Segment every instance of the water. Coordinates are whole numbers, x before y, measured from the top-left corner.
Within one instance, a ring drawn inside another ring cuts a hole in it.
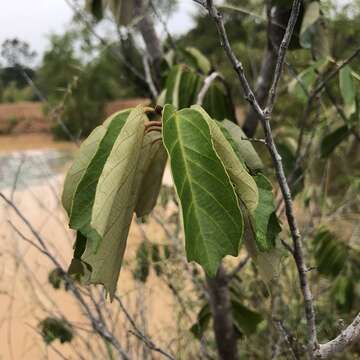
[[[29,187],[40,184],[64,172],[65,167],[73,159],[73,153],[69,150],[45,149],[43,150],[33,150],[19,151],[0,154],[0,190],[16,187],[17,190],[23,190]]]

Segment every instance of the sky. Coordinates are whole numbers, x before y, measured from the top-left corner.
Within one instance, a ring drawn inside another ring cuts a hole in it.
[[[48,38],[51,33],[64,33],[70,22],[73,14],[71,10],[64,0],[7,0],[3,1],[2,8],[0,12],[0,45],[6,39],[16,37],[29,43],[32,47],[40,56],[49,45],[49,40]],[[170,20],[168,24],[169,30],[173,33],[179,33],[191,27],[192,23],[191,14],[196,8],[192,0],[180,0],[180,6],[178,10]]]

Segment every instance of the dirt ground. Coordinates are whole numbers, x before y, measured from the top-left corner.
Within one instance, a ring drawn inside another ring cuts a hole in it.
[[[12,134],[35,133],[49,133],[51,126],[51,119],[46,118],[43,112],[43,105],[39,102],[32,102],[24,101],[26,102],[8,103],[4,103],[0,104],[0,134]],[[107,103],[105,107],[105,118],[117,111],[135,106],[141,103],[145,104],[149,101],[146,99],[141,98],[137,99],[132,99],[118,100]]]

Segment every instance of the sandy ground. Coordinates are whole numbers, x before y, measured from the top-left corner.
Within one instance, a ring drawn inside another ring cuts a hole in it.
[[[53,264],[30,244],[19,236],[19,232],[32,242],[34,238],[29,230],[14,212],[0,200],[0,359],[55,359],[62,358],[56,353],[57,349],[68,359],[79,359],[75,352],[85,345],[77,343],[76,348],[67,344],[61,345],[55,341],[54,349],[45,346],[38,332],[37,323],[47,314],[61,315],[80,323],[84,321],[78,306],[71,296],[63,290],[54,291],[47,281],[49,271],[54,268]],[[67,219],[59,203],[59,198],[63,181],[63,173],[68,164],[58,176],[45,177],[26,186],[27,179],[20,176],[15,186],[1,185],[1,179],[6,178],[6,168],[0,168],[0,190],[14,202],[65,267],[69,264],[72,254],[73,234],[67,227]],[[171,332],[175,332],[176,324],[172,315],[173,300],[167,287],[152,272],[147,283],[143,287],[134,281],[130,271],[125,268],[121,273],[118,289],[119,294],[123,295],[128,309],[134,317],[139,318],[139,308],[146,314],[146,321],[148,330],[153,339],[162,344]],[[55,143],[46,135],[22,135],[10,137],[0,137],[0,156],[10,155],[16,148],[17,154],[37,154],[42,149],[73,150],[74,146],[68,143]],[[141,240],[142,236],[137,225],[133,224],[130,233],[124,262],[131,264],[134,259],[137,247]],[[164,239],[156,225],[151,224],[146,227],[147,236],[161,243]],[[121,340],[129,336],[125,320],[120,317],[118,323],[120,327],[116,329]],[[116,308],[115,304],[107,304],[111,312]],[[98,359],[106,358],[99,354]],[[94,337],[90,331],[89,338]],[[139,355],[134,359],[143,357]],[[24,150],[33,149],[29,152]],[[85,355],[87,350],[83,349]]]

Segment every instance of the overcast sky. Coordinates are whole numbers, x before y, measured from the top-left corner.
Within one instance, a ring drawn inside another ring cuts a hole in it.
[[[36,52],[41,55],[44,50],[49,44],[48,35],[52,33],[63,33],[70,22],[72,15],[72,11],[68,6],[64,0],[8,0],[3,2],[0,14],[0,45],[5,39],[17,37],[22,40],[27,41]],[[194,10],[195,6],[192,0],[181,0],[179,9],[168,24],[170,31],[174,33],[178,33],[191,27],[191,14]]]

